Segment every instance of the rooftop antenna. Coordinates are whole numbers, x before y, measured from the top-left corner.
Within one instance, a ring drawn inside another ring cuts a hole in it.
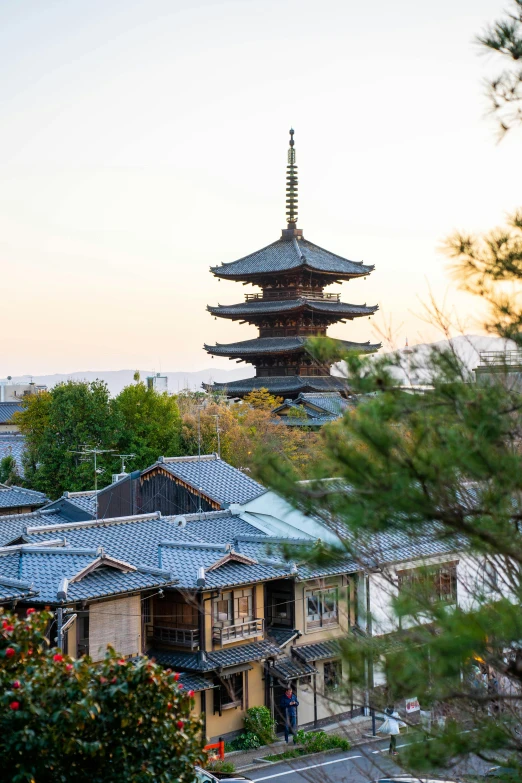
[[[298,178],[296,160],[296,153],[294,147],[294,130],[292,127],[289,132],[290,134],[286,179],[286,209],[287,225],[288,229],[296,229],[298,216]]]
[[[221,458],[220,436],[219,419],[219,415],[215,415],[214,417],[216,420],[216,426],[217,442],[218,454],[218,458]]]
[[[129,459],[133,458],[137,455],[135,454],[115,454],[115,456],[121,459],[121,473],[125,473],[126,471],[125,459]]]
[[[198,513],[202,513],[202,501],[201,478],[201,420],[200,416],[201,412],[201,406],[199,405],[197,409],[198,411]]]
[[[98,474],[104,472],[103,469],[97,467],[97,457],[102,454],[109,453],[113,453],[113,450],[105,449],[99,449],[94,447],[90,448],[88,446],[84,446],[81,451],[71,451],[70,453],[80,454],[86,457],[93,456],[94,464],[95,501],[95,520],[98,520],[98,509],[97,486],[97,482]]]

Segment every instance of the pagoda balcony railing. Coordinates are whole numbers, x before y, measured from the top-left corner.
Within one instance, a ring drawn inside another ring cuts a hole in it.
[[[264,635],[264,619],[254,619],[254,620],[238,623],[227,626],[219,624],[214,625],[213,630],[213,640],[222,646],[226,644],[250,638]]]
[[[262,293],[246,294],[245,301],[263,301],[286,300],[292,300],[298,298],[304,298],[310,300],[333,301],[340,302],[340,293],[326,293],[308,290],[285,290],[281,291],[273,290],[267,290]]]
[[[185,647],[194,650],[198,648],[199,644],[199,631],[196,629],[188,629],[167,627],[155,626],[147,626],[147,638],[159,642]]]

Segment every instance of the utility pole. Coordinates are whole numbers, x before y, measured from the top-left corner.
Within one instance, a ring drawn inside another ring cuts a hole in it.
[[[217,442],[218,452],[218,458],[221,458],[220,434],[219,421],[219,415],[215,415],[216,423]]]

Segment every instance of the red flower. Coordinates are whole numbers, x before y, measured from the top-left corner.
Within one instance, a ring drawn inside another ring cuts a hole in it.
[[[6,629],[8,625],[7,621],[4,620],[2,623],[2,628]]]
[[[184,687],[182,683],[179,683],[178,687],[179,689],[183,689],[183,687]]]
[[[184,722],[182,720],[178,720],[176,724],[177,728],[180,730],[182,730],[184,726]]]
[[[194,690],[189,690],[187,694],[188,697],[190,698],[194,698],[195,694]]]
[[[33,652],[32,648],[31,650],[30,648],[27,653],[28,656],[31,656]]]
[[[70,672],[73,668],[73,665],[69,663],[69,664],[66,665],[66,671]]]
[[[28,616],[34,613],[35,611],[35,609],[33,608],[28,608],[26,614]]]
[[[53,660],[56,662],[62,662],[63,660],[63,655],[59,653],[58,653],[53,656]]]
[[[107,678],[106,678],[102,676],[100,676],[100,681],[103,685],[104,684],[107,682]]]
[[[118,677],[114,676],[111,681],[112,684],[115,684],[117,682],[117,678]]]
[[[173,676],[175,681],[178,681],[180,677],[180,674],[175,672]]]
[[[119,661],[118,659],[118,664],[120,665],[124,665],[126,664],[126,660],[124,659],[120,659]]]
[[[7,658],[9,658],[13,657],[15,655],[15,651],[12,647],[8,647],[7,649],[6,647],[5,654]]]
[[[9,624],[5,626],[5,628],[8,632],[12,632],[14,630],[14,626]]]
[[[167,709],[170,709],[168,710],[172,709],[172,703],[170,702],[168,702],[167,707]]]
[[[19,689],[21,686],[20,681],[16,680],[15,680],[12,685],[13,689]]]
[[[17,701],[14,701],[10,703],[10,709],[15,711],[19,709],[20,705],[21,704]]]

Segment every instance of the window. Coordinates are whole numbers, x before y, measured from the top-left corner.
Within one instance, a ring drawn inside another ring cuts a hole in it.
[[[409,592],[422,600],[423,593],[431,602],[457,603],[457,561],[432,567],[413,569],[398,572],[398,583],[399,591]]]
[[[230,624],[247,622],[253,619],[253,592],[252,588],[227,592],[222,594],[222,596],[214,601],[214,621],[218,623],[226,623]]]
[[[79,615],[77,623],[78,630],[77,645],[77,652],[78,656],[89,654],[89,617],[88,612],[82,615]]]
[[[342,684],[342,663],[339,659],[334,661],[329,661],[324,663],[324,688],[325,692],[329,692],[338,691]]]
[[[287,595],[277,593],[272,595],[271,612],[271,622],[275,625],[293,626],[292,611],[292,607]]]
[[[223,593],[221,599],[214,601],[214,620],[220,622],[231,621],[233,616],[232,613],[232,592]]]
[[[224,675],[214,680],[215,685],[214,692],[214,713],[219,712],[220,715],[223,710],[243,707],[243,672],[233,674],[228,676]]]
[[[142,604],[143,608],[142,613],[143,617],[143,621],[146,625],[152,622],[151,605],[151,598],[146,598]]]
[[[306,625],[307,631],[338,624],[338,589],[335,587],[325,589],[312,591],[305,593],[306,619]]]

